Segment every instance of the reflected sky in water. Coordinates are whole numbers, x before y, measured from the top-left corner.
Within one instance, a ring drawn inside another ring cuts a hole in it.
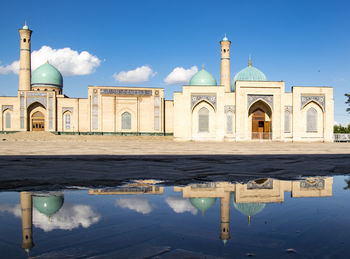
[[[283,181],[271,179],[259,179],[245,184],[224,182],[207,183],[184,186],[164,187],[153,181],[139,181],[115,188],[57,192],[6,192],[0,193],[0,219],[1,231],[0,244],[1,258],[25,258],[29,256],[37,258],[60,258],[64,257],[97,258],[179,258],[189,256],[196,258],[206,257],[241,258],[253,255],[259,258],[300,258],[347,258],[346,248],[350,245],[350,228],[348,223],[350,210],[349,196],[350,190],[346,189],[348,177],[318,177],[297,181]]]

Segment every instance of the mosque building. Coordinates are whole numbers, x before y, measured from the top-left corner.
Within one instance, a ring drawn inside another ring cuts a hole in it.
[[[249,61],[249,65],[235,75],[232,82],[230,72],[230,42],[226,36],[220,41],[221,49],[221,74],[219,86],[213,75],[203,68],[192,77],[188,85],[184,85],[181,92],[174,92],[174,100],[164,100],[164,88],[88,86],[88,98],[70,98],[63,94],[63,77],[57,69],[47,62],[31,72],[31,31],[26,24],[20,31],[20,63],[18,95],[13,97],[0,97],[0,132],[33,131],[49,131],[58,134],[102,134],[125,135],[173,135],[175,140],[201,140],[232,141],[270,140],[281,141],[316,141],[333,142],[334,103],[332,87],[315,87],[293,86],[291,92],[285,92],[285,83],[281,81],[268,81],[267,77]]]

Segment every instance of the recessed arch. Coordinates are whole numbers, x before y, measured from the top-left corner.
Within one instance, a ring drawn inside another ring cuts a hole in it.
[[[42,104],[38,102],[35,102],[30,105],[29,106],[27,110],[28,126],[27,130],[32,131],[43,131],[47,128],[46,121],[46,109]]]
[[[315,100],[311,100],[309,101],[302,106],[302,110],[303,109],[306,107],[310,106],[311,103],[312,105],[312,103],[318,106],[322,111],[323,113],[324,111],[323,106],[318,102]]]
[[[130,112],[126,111],[124,111],[121,115],[121,129],[124,130],[131,130],[131,125],[132,117]]]
[[[271,139],[272,137],[272,110],[269,104],[263,100],[262,99],[258,99],[250,106],[248,110],[249,126],[251,133],[251,138],[254,139]]]
[[[192,112],[194,111],[196,107],[204,103],[205,103],[212,107],[213,110],[216,111],[215,106],[214,108],[213,104],[206,100],[201,100],[195,104],[192,108]]]
[[[259,98],[253,102],[249,105],[248,110],[248,112],[251,108],[252,107],[257,103],[261,102],[265,104],[265,105],[269,107],[270,112],[271,110],[271,115],[273,110],[273,109],[270,104],[263,99],[261,98]]]

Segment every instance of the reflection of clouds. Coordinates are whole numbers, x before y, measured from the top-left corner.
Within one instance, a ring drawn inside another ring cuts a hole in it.
[[[193,214],[194,215],[196,215],[198,211],[196,210],[198,209],[194,208],[188,199],[185,199],[181,197],[173,196],[168,196],[165,201],[174,211],[174,212],[179,213],[189,212]]]
[[[149,214],[152,210],[152,208],[148,200],[142,197],[132,197],[128,198],[121,198],[116,200],[115,205],[116,206],[118,206],[122,208],[126,208],[143,214]]]
[[[46,231],[50,231],[54,229],[71,230],[80,226],[87,228],[96,223],[100,220],[100,215],[93,210],[91,206],[86,205],[82,205],[64,204],[60,210],[49,219],[44,215],[39,212],[35,209],[33,211],[33,222],[34,226],[38,227]]]
[[[40,228],[46,232],[56,229],[71,230],[80,226],[87,228],[96,223],[100,220],[100,215],[93,210],[91,206],[86,205],[82,205],[64,204],[60,210],[49,219],[48,217],[38,212],[34,207],[33,212],[33,225],[38,228]],[[20,204],[18,204],[13,207],[6,205],[0,205],[0,212],[8,212],[19,218],[21,217],[21,211]]]

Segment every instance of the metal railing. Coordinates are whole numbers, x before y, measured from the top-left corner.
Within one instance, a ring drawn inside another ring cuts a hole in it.
[[[344,133],[334,133],[334,142],[350,142],[350,134]]]
[[[267,140],[271,140],[272,138],[272,132],[252,132],[252,139]]]

